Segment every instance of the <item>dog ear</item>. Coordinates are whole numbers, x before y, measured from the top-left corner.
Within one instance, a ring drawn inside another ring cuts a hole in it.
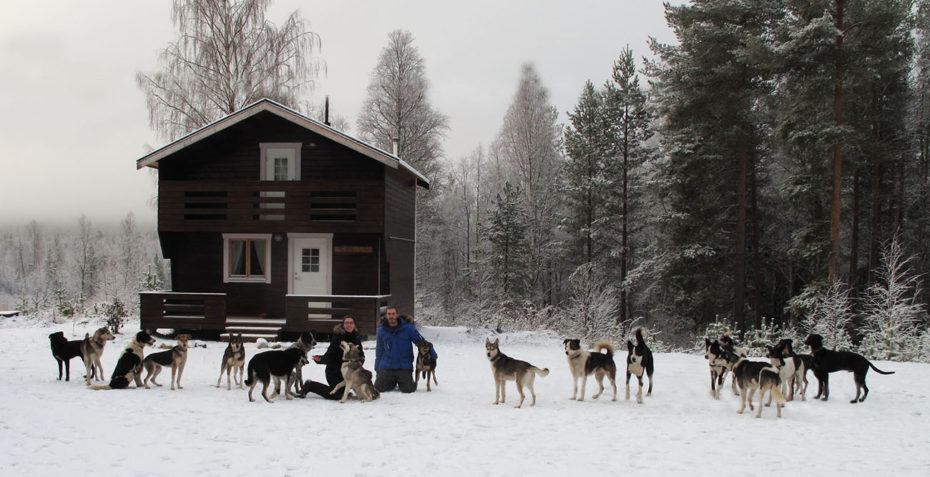
[[[497,340],[496,338],[493,344],[495,347],[499,346],[499,337]]]

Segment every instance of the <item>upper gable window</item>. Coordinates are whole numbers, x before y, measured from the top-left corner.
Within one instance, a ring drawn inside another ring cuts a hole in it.
[[[261,164],[260,168],[261,172],[260,180],[267,181],[295,181],[300,179],[300,161],[301,143],[260,143],[261,155]]]

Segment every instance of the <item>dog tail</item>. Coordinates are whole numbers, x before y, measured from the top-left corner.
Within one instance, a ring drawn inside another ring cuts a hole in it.
[[[646,335],[646,331],[641,327],[639,327],[635,329],[634,334],[636,338],[637,342],[637,345],[643,345],[644,343],[644,339]]]
[[[250,386],[255,382],[254,375],[254,370],[253,363],[250,361],[247,368],[247,372],[248,378],[246,378],[245,383],[246,386]]]
[[[777,369],[773,367],[762,368],[760,372],[759,383],[760,392],[764,392],[764,389],[769,388],[778,405],[783,405],[788,401],[780,389],[781,381],[782,381]]]
[[[548,376],[549,372],[550,372],[548,368],[540,369],[539,368],[534,366],[533,368],[532,368],[534,372],[538,374],[539,376],[544,377]]]
[[[111,386],[107,385],[92,385],[94,386],[89,386],[88,389],[95,390],[108,390],[112,389]]]
[[[614,352],[614,348],[609,342],[605,340],[606,341],[601,341],[596,344],[595,349],[599,354],[603,349],[607,349],[607,356],[613,356]]]
[[[881,374],[886,375],[895,374],[895,372],[893,371],[882,371],[869,361],[869,366],[875,371]]]

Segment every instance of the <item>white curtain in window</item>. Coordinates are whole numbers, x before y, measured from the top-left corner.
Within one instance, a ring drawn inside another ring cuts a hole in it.
[[[245,241],[239,240],[230,240],[229,243],[230,269],[229,274],[232,276],[243,276],[246,274],[245,265]]]

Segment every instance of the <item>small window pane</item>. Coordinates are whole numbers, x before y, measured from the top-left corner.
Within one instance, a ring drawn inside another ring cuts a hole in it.
[[[288,173],[288,157],[274,157],[274,180],[279,181],[289,180]]]
[[[242,240],[230,240],[229,247],[230,269],[230,276],[246,276],[246,258],[245,254],[246,246],[246,241]]]
[[[255,240],[251,242],[251,251],[249,276],[264,276],[265,249],[266,245],[264,240]]]

